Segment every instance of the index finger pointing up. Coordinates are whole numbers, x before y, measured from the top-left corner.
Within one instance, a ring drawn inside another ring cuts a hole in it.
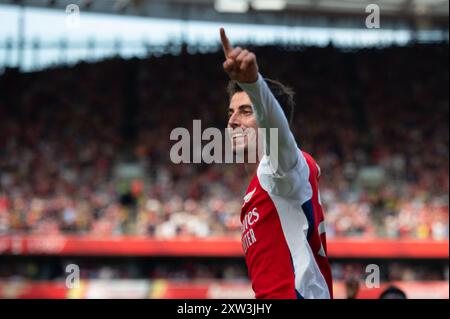
[[[221,28],[220,31],[221,40],[224,53],[226,58],[228,58],[228,56],[231,52],[233,49],[232,45],[231,45],[227,36],[226,35],[224,28]]]

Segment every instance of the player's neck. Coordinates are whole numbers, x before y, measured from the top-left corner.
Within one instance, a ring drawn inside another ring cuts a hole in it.
[[[255,153],[257,154],[251,153],[250,155],[248,149],[245,154],[245,157],[244,166],[247,173],[247,176],[249,180],[250,183],[256,174],[258,166],[259,166],[260,160],[262,158],[262,154],[259,154],[259,152]]]

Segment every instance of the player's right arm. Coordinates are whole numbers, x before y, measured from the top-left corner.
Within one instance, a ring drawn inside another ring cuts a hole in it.
[[[257,63],[255,54],[247,50],[244,50],[238,47],[233,48],[228,39],[223,29],[221,29],[221,40],[226,60],[223,65],[225,71],[231,79],[237,81],[239,85],[249,96],[252,102],[252,107],[260,128],[265,128],[267,133],[270,133],[270,128],[274,128],[278,129],[278,150],[277,154],[269,154],[270,146],[270,135],[266,134],[265,149],[265,154],[269,155],[272,163],[276,162],[273,173],[277,175],[283,175],[296,166],[301,155],[294,137],[290,130],[288,122],[281,107],[261,75]]]

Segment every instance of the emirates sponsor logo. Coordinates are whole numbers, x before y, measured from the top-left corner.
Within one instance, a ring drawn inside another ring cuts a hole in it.
[[[260,215],[257,210],[257,208],[254,208],[246,214],[243,220],[242,225],[242,246],[245,254],[247,252],[248,248],[254,244],[257,240],[253,229],[253,226],[259,221]]]

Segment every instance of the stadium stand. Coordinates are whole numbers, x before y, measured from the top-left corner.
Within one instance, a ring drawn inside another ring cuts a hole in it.
[[[225,279],[239,282],[244,297],[248,297],[245,266],[240,258],[239,236],[241,199],[246,183],[246,173],[229,165],[171,164],[169,157],[171,130],[176,127],[192,127],[192,119],[202,119],[202,127],[226,127],[226,78],[221,69],[221,54],[193,54],[183,50],[182,54],[126,60],[117,57],[99,63],[82,63],[69,67],[54,67],[40,72],[24,73],[8,68],[0,78],[0,249],[1,254],[0,280],[61,280],[64,266],[74,259],[84,270],[81,276],[87,280],[111,279],[132,280],[150,279],[155,286],[161,277],[169,287],[182,279],[212,280],[209,284]],[[330,46],[326,48],[287,46],[255,47],[264,75],[284,82],[295,89],[297,106],[293,128],[301,147],[314,156],[321,167],[321,193],[327,221],[327,231],[338,297],[345,297],[343,283],[350,273],[362,276],[365,264],[376,259],[384,265],[383,281],[418,281],[447,286],[447,295],[440,293],[438,297],[448,298],[449,162],[448,143],[448,44],[414,44],[409,46],[378,49],[341,50]],[[188,246],[201,248],[187,253],[151,250],[155,246],[171,247],[179,239],[189,238]],[[145,285],[139,296],[165,297],[178,296],[154,291]],[[224,251],[222,255],[211,248],[202,250],[207,239]],[[67,291],[58,286],[54,291],[67,298]],[[102,262],[97,264],[90,259],[96,253]],[[282,63],[272,64],[275,54]],[[0,291],[8,290],[2,281]],[[223,294],[230,291],[220,285]]]

